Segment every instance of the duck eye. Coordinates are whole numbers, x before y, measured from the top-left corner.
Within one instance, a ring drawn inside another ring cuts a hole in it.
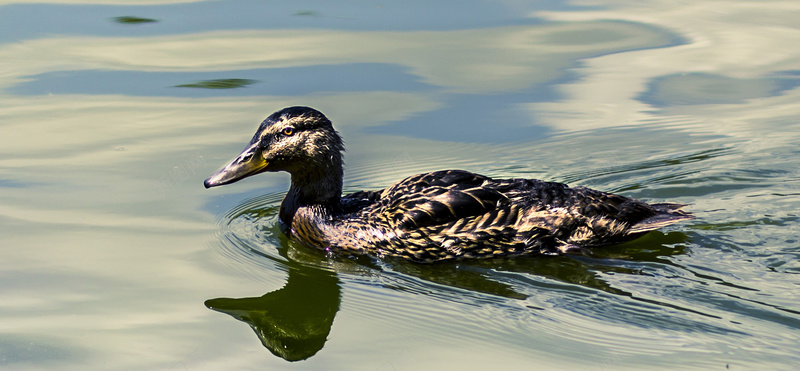
[[[281,133],[286,136],[290,136],[294,134],[295,133],[295,129],[292,127],[287,127],[283,129],[282,129]]]

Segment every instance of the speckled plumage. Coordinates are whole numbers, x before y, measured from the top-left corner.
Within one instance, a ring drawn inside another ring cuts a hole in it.
[[[686,205],[665,203],[651,205],[634,199],[581,187],[571,188],[563,184],[530,179],[495,179],[461,170],[447,170],[414,175],[379,191],[358,192],[341,197],[343,141],[323,114],[308,107],[291,107],[277,112],[266,119],[242,154],[205,182],[206,187],[227,184],[264,171],[288,171],[292,176],[292,184],[281,206],[280,218],[290,236],[310,246],[335,252],[404,258],[419,262],[464,258],[485,258],[502,255],[545,254],[551,255],[623,241],[664,226],[692,218],[690,214],[679,210]]]

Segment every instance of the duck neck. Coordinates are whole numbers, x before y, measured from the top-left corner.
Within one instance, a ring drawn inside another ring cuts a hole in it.
[[[339,209],[339,202],[341,197],[343,172],[341,158],[331,158],[331,163],[316,167],[308,167],[299,171],[292,172],[290,188],[283,200],[280,212],[280,218],[285,225],[290,228],[295,215],[300,208],[309,208],[320,217],[325,217],[336,213]]]

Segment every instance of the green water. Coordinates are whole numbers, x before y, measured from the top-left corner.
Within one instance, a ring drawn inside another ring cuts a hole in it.
[[[225,370],[304,369],[412,370],[423,369],[513,369],[638,370],[643,369],[800,370],[800,216],[800,51],[800,3],[775,1],[607,2],[466,1],[425,3],[201,1],[0,2],[0,317],[0,368],[4,370]],[[326,113],[347,141],[345,190],[378,189],[417,172],[459,168],[497,177],[530,177],[592,187],[648,201],[688,203],[697,219],[665,228],[634,241],[597,250],[590,256],[538,257],[425,265],[330,256],[292,243],[279,232],[276,214],[289,180],[286,174],[264,174],[229,186],[205,190],[201,181],[241,151],[263,117],[288,105],[309,105]]]

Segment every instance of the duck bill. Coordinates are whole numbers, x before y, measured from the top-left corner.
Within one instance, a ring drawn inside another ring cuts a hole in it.
[[[258,143],[254,143],[247,147],[243,152],[217,172],[204,181],[205,188],[209,188],[232,183],[253,175],[257,174],[266,170],[268,162],[264,160],[258,147]]]

